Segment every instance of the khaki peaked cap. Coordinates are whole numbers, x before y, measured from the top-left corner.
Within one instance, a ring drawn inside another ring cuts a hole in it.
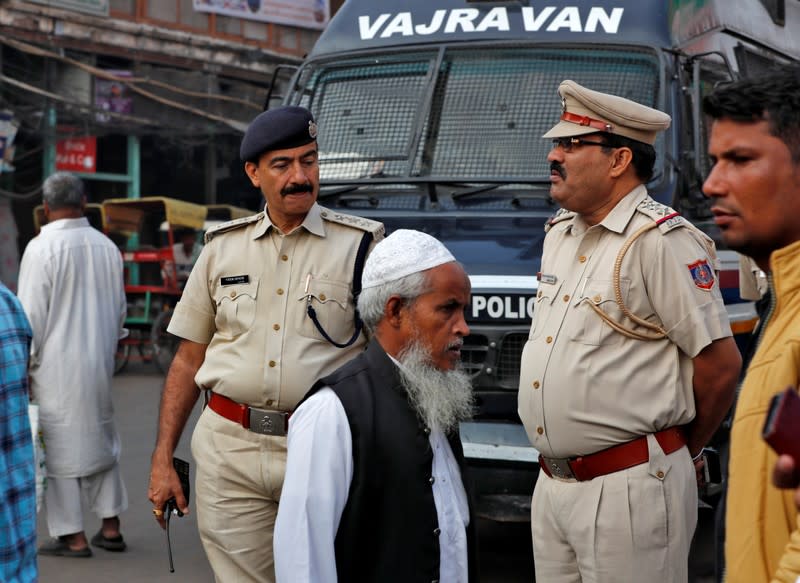
[[[547,138],[569,137],[601,132],[623,136],[631,139],[653,145],[658,132],[668,128],[671,121],[670,115],[619,96],[602,93],[588,89],[571,80],[565,80],[560,85],[558,90],[562,100],[563,113],[560,121],[542,137]]]

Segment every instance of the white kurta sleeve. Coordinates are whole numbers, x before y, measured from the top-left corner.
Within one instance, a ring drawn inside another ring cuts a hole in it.
[[[52,280],[49,270],[50,266],[47,258],[39,253],[35,243],[29,243],[29,247],[24,253],[21,261],[18,285],[18,297],[30,322],[33,333],[30,363],[31,369],[36,368],[40,360],[40,353],[47,325],[50,299],[52,292]]]
[[[274,534],[274,555],[277,583],[337,583],[334,542],[343,510],[346,503],[353,473],[352,438],[347,418],[341,402],[331,389],[323,388],[302,404],[292,415],[289,423],[287,465]]]

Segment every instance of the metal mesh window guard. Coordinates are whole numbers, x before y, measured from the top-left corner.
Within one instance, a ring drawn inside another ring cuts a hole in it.
[[[540,137],[555,123],[561,112],[556,90],[561,80],[570,79],[596,90],[620,95],[650,106],[657,106],[660,83],[656,53],[630,47],[587,49],[506,46],[463,49],[447,48],[440,59],[437,51],[392,54],[313,63],[301,74],[296,101],[313,110],[320,127],[320,159],[322,180],[353,180],[374,177],[427,177],[435,179],[499,180],[545,180],[550,172],[546,159],[551,144]],[[655,146],[660,155],[663,150],[663,136]]]

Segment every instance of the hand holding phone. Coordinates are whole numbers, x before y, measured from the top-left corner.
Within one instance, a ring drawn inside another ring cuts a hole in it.
[[[183,513],[177,506],[176,497],[171,497],[164,505],[167,545],[170,573],[174,572],[174,566],[171,546],[169,526],[171,516],[173,512],[179,517],[184,517]],[[188,506],[190,495],[189,463],[179,458],[173,457],[173,465],[179,478],[179,480]]]
[[[789,387],[772,398],[762,433],[763,439],[779,454],[786,454],[791,456],[796,464],[800,464],[800,395],[793,387]]]
[[[184,496],[188,506],[190,495],[190,487],[189,466],[188,462],[176,457],[173,457],[173,464],[179,479]],[[184,516],[183,512],[177,507],[176,497],[172,497],[165,503],[164,512],[168,515],[173,512],[180,517]]]

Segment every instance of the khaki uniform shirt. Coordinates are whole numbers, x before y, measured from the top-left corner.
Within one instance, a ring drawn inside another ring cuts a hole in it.
[[[378,222],[333,212],[314,204],[300,227],[285,235],[272,225],[266,212],[227,223],[208,233],[206,244],[190,276],[167,330],[182,338],[208,345],[204,361],[195,378],[200,389],[210,389],[238,402],[261,408],[291,411],[318,378],[333,371],[363,349],[366,342],[365,332],[348,348],[337,348],[325,340],[306,313],[309,300],[323,328],[335,342],[344,343],[355,333],[352,282],[356,254],[365,231],[372,231],[375,242],[383,237],[383,226]]]
[[[625,255],[621,271],[622,299],[632,313],[666,329],[669,338],[653,341],[633,340],[615,331],[586,305],[592,301],[616,321],[641,333],[648,330],[626,319],[614,300],[613,267],[620,248],[638,228],[675,212],[649,198],[643,185],[628,194],[599,224],[589,228],[577,214],[563,211],[553,221],[545,239],[540,281],[531,331],[522,356],[519,396],[519,413],[533,446],[547,457],[566,457],[588,454],[665,428],[690,422],[695,415],[692,358],[714,340],[732,335],[716,277],[716,257],[712,241],[678,215],[639,237]]]

